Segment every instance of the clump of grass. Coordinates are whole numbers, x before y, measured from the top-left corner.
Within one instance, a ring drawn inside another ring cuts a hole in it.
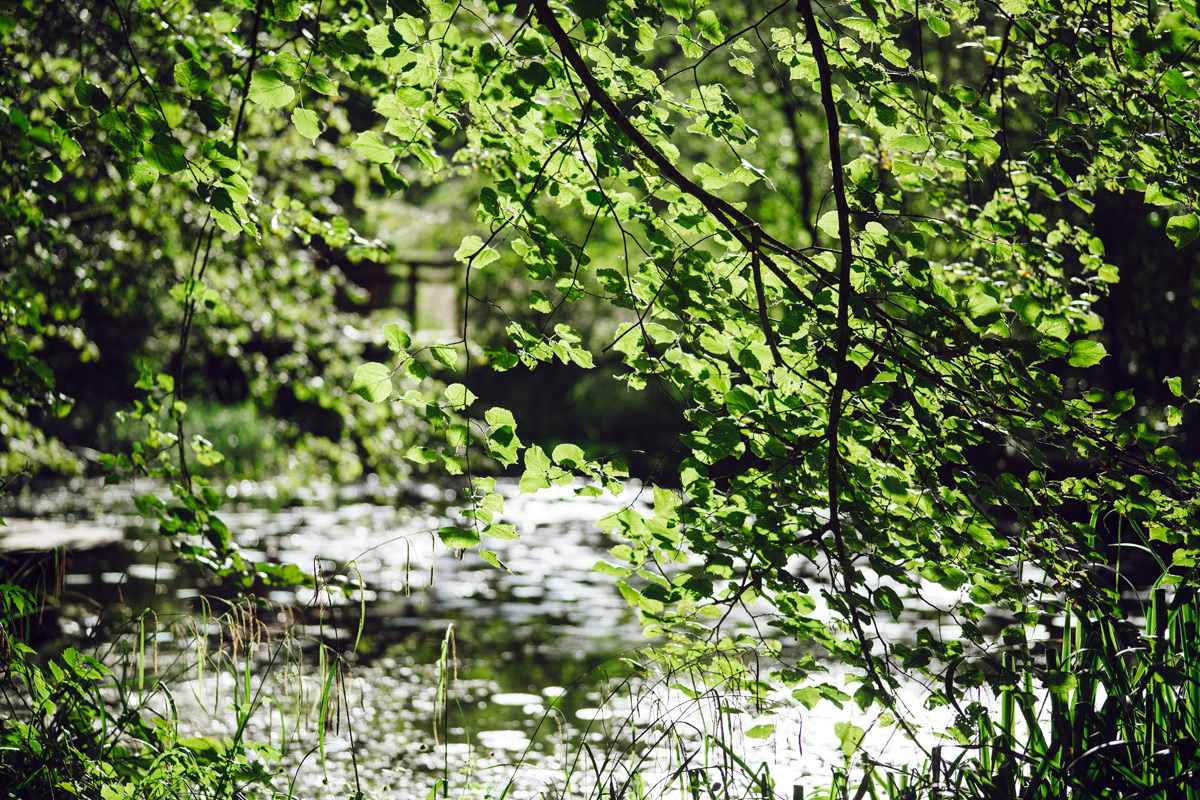
[[[999,720],[980,717],[977,744],[931,775],[929,797],[937,788],[953,797],[1055,800],[1062,798],[1128,798],[1174,800],[1200,800],[1200,642],[1197,638],[1200,602],[1193,588],[1181,589],[1173,595],[1163,586],[1152,593],[1144,630],[1132,636],[1128,623],[1100,611],[1076,608],[1067,613],[1061,648],[1047,653],[1046,669],[1040,672],[1042,686],[1034,686],[1035,671],[1024,669],[1022,678],[1001,693]]]
[[[318,641],[318,672],[311,681],[301,680],[302,658],[291,626],[279,632],[267,628],[260,617],[266,607],[251,597],[231,603],[223,613],[213,614],[206,600],[199,617],[186,617],[172,624],[171,639],[195,643],[160,653],[156,644],[163,627],[154,611],[148,610],[118,621],[93,655],[67,645],[51,658],[20,640],[20,621],[40,612],[42,600],[12,582],[0,581],[0,798],[111,800],[115,798],[221,800],[249,797],[289,798],[295,795],[298,776],[308,756],[318,751],[324,768],[324,736],[340,724],[340,711],[347,706],[344,663],[323,640]],[[294,691],[278,698],[266,690],[273,677],[295,674]],[[174,693],[188,676],[194,677],[196,708]],[[205,713],[214,709],[215,728],[202,727]],[[305,683],[314,683],[320,697],[306,697]],[[315,710],[315,730],[305,732],[307,717]],[[264,708],[272,720],[265,733],[260,724]],[[362,798],[355,762],[354,790]],[[296,717],[285,719],[284,707],[294,708]],[[279,709],[277,730],[271,709]],[[290,778],[283,771],[286,766],[296,770]]]
[[[205,800],[234,797],[249,787],[271,785],[270,762],[278,759],[278,752],[265,745],[248,743],[239,738],[184,735],[173,699],[164,682],[150,673],[148,643],[155,641],[151,611],[135,618],[129,646],[121,659],[122,675],[96,657],[67,646],[54,659],[43,658],[31,647],[11,635],[11,622],[36,611],[39,600],[19,586],[0,583],[0,710],[0,796],[36,800],[47,798],[162,798],[187,796]]]
[[[809,800],[946,800],[953,798],[988,800],[1115,800],[1200,800],[1200,597],[1193,588],[1153,590],[1141,629],[1102,608],[1072,607],[1067,615],[1061,643],[1036,663],[1009,655],[1002,666],[1011,679],[999,694],[996,712],[979,714],[974,741],[934,748],[925,769],[897,769],[864,757],[861,772],[847,764],[832,770],[827,787],[808,795]],[[559,783],[542,791],[546,800],[570,797],[605,800],[677,797],[681,800],[761,800],[805,797],[799,787],[777,786],[767,765],[753,766],[745,755],[745,732],[729,724],[734,706],[756,702],[758,694],[744,692],[744,681],[697,683],[697,675],[683,669],[658,673],[640,666],[607,690],[603,703],[617,712],[613,719],[585,725]],[[496,796],[505,798],[515,784],[515,777]]]

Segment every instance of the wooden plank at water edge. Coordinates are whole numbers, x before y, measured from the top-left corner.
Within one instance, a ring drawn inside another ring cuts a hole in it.
[[[0,528],[0,551],[35,550],[48,550],[62,547],[71,550],[81,550],[123,541],[123,531],[119,529],[86,523],[72,523],[53,520],[8,518],[4,520],[4,526]]]

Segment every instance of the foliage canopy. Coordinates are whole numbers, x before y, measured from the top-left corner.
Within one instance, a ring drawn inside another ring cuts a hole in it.
[[[899,672],[925,674],[933,703],[957,705],[966,690],[1040,668],[1025,631],[1066,604],[1093,611],[1115,606],[1121,586],[1105,571],[1116,536],[1134,534],[1158,584],[1194,584],[1200,544],[1194,505],[1197,471],[1171,446],[1169,433],[1194,401],[1192,380],[1167,379],[1173,406],[1141,408],[1130,392],[1099,390],[1088,372],[1107,356],[1097,302],[1124,278],[1092,216],[1098,203],[1117,203],[1187,254],[1200,233],[1198,69],[1200,22],[1195,3],[925,2],[785,2],[770,7],[678,0],[326,3],[250,2],[113,5],[98,12],[92,59],[72,58],[69,48],[16,59],[45,89],[40,98],[17,93],[4,101],[6,259],[41,258],[29,232],[43,228],[60,248],[73,241],[40,204],[67,171],[140,195],[131,213],[158,215],[148,229],[189,239],[191,252],[266,259],[273,235],[351,244],[355,235],[332,201],[337,189],[306,178],[304,155],[368,176],[374,191],[418,199],[433,186],[466,185],[477,199],[474,231],[458,245],[467,308],[504,322],[509,341],[477,347],[467,324],[458,343],[415,343],[400,325],[378,331],[393,357],[361,364],[346,389],[406,409],[438,437],[407,449],[408,459],[474,475],[467,523],[442,530],[445,543],[498,562],[485,543],[514,533],[494,520],[502,504],[487,467],[520,469],[522,491],[573,483],[582,494],[619,486],[620,462],[569,443],[547,449],[520,441],[510,410],[477,407],[472,374],[557,362],[588,370],[604,358],[633,391],[658,383],[679,399],[688,429],[678,442],[676,486],[655,487],[653,515],[627,510],[600,522],[624,541],[606,566],[653,635],[671,633],[663,653],[687,661],[749,641],[711,637],[712,622],[739,606],[769,607],[772,626],[861,668],[855,703],[884,705],[906,726],[912,714],[894,704]],[[46,291],[12,259],[3,287],[6,349],[27,401],[49,377],[26,332],[48,336]],[[935,605],[929,587],[945,589],[954,636],[923,628],[916,642],[886,642],[874,633],[874,616]],[[822,665],[809,656],[780,669],[804,701],[850,699],[837,688],[808,681]],[[198,267],[172,287],[188,321],[211,301]],[[2,16],[8,38],[46,26],[29,2]],[[564,321],[573,303],[606,309],[605,322],[584,333]],[[478,294],[490,274],[521,278],[520,300]],[[1016,617],[999,643],[984,636],[979,623],[996,606]],[[982,708],[963,709],[958,734],[968,737]],[[429,370],[460,371],[433,395]]]

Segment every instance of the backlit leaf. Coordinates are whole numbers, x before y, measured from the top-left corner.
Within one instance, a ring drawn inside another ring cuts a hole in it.
[[[383,326],[384,336],[390,350],[394,353],[402,353],[410,346],[411,342],[409,335],[401,326],[395,323],[388,323]]]
[[[904,149],[916,153],[923,153],[931,148],[931,143],[926,137],[912,134],[906,134],[889,139],[887,143],[888,149]]]
[[[193,97],[197,97],[210,88],[211,82],[209,74],[196,60],[188,60],[176,64],[174,68],[174,78],[177,85],[187,94]]]
[[[475,394],[470,391],[466,386],[460,383],[454,383],[447,386],[445,393],[446,398],[451,407],[459,411],[463,410],[472,404],[476,398]]]
[[[305,75],[304,80],[305,84],[320,94],[332,97],[336,97],[339,93],[338,83],[330,79],[325,75],[321,73],[310,72]]]
[[[479,551],[480,558],[490,565],[506,572],[509,570],[506,566],[498,557],[494,552],[481,548]]]
[[[472,529],[450,526],[439,528],[438,535],[441,540],[448,548],[457,549],[471,549],[480,543],[480,535]]]
[[[1177,248],[1181,248],[1193,242],[1200,233],[1200,217],[1195,213],[1174,216],[1167,221],[1166,232]]]
[[[143,145],[143,154],[147,162],[162,174],[170,174],[185,169],[186,161],[183,145],[174,137],[169,134],[158,134]]]
[[[130,176],[136,188],[140,191],[147,191],[156,181],[159,175],[159,171],[145,161],[139,161],[131,166],[130,171]]]
[[[724,38],[724,30],[715,12],[710,9],[705,9],[699,13],[696,19],[697,24],[703,37],[713,43],[718,44],[722,42]]]
[[[390,164],[394,159],[394,152],[382,142],[378,134],[372,131],[366,131],[358,136],[351,146],[361,156],[371,162],[382,164]]]
[[[293,21],[299,19],[301,11],[301,0],[272,0],[274,15],[275,19],[282,21]]]
[[[390,398],[392,393],[391,372],[385,365],[375,362],[368,362],[358,367],[351,384],[350,391],[374,403],[382,402]]]
[[[292,121],[299,133],[307,138],[315,140],[321,133],[322,127],[315,112],[311,110],[297,107],[292,113]]]
[[[509,524],[493,523],[486,527],[483,531],[484,535],[504,541],[519,539],[515,526]]]
[[[1068,362],[1072,367],[1086,368],[1098,363],[1107,356],[1107,351],[1101,343],[1089,340],[1081,340],[1071,344]]]
[[[776,727],[772,724],[763,724],[754,726],[747,730],[745,734],[747,738],[756,739],[769,739],[774,733]]]
[[[294,89],[287,83],[279,72],[273,69],[261,69],[254,72],[249,91],[249,99],[256,104],[268,109],[281,107],[291,102],[295,95]]]

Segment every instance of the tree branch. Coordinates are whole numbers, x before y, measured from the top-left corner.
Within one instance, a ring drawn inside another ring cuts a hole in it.
[[[794,248],[763,232],[755,221],[728,202],[706,191],[684,175],[645,136],[618,107],[615,102],[600,85],[550,8],[547,0],[531,0],[538,20],[558,46],[561,54],[581,81],[592,99],[629,139],[637,150],[658,169],[660,174],[684,192],[699,201],[703,207],[719,221],[747,252],[754,252],[755,248],[748,232],[753,231],[763,246],[805,265],[813,274],[832,285],[832,278],[817,264]],[[811,299],[803,293],[787,273],[772,260],[764,257],[763,261],[771,272],[797,295],[797,299],[815,309]]]
[[[884,680],[859,617],[859,605],[854,595],[855,569],[846,545],[840,517],[840,451],[839,428],[848,379],[847,358],[851,336],[849,324],[849,305],[852,292],[851,278],[854,259],[850,226],[850,213],[840,149],[840,123],[832,90],[833,75],[810,0],[798,0],[797,9],[802,19],[818,70],[821,98],[826,120],[840,251],[836,332],[835,381],[830,393],[828,426],[826,434],[827,458],[826,464],[829,516],[828,527],[833,539],[845,589],[843,598],[847,605],[847,616],[859,642],[859,650],[869,674],[881,694],[885,707],[894,707],[895,703]],[[899,723],[911,736],[913,731],[901,714],[896,716]]]

